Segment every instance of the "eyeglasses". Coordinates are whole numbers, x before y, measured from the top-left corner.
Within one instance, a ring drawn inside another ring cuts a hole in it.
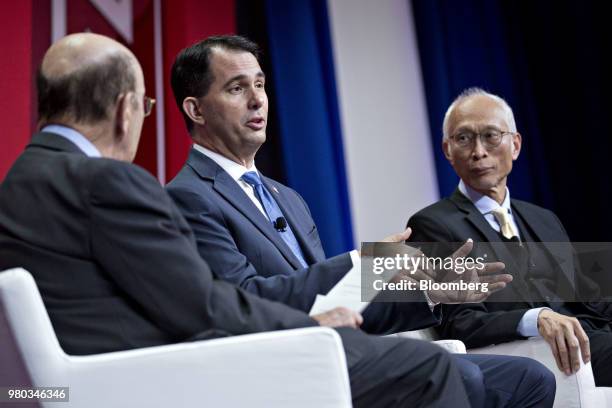
[[[154,104],[155,106],[156,100],[145,95],[143,98],[144,114],[145,118],[151,114]]]
[[[513,134],[516,132],[502,131],[501,130],[492,128],[479,133],[471,131],[462,131],[449,137],[455,142],[456,146],[462,149],[473,147],[477,136],[479,137],[482,144],[488,151],[499,146],[506,134]]]

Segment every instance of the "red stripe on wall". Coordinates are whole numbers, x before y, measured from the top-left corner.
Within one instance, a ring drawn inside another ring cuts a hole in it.
[[[32,71],[32,1],[1,1],[0,6],[0,36],[3,40],[2,55],[3,61],[0,65],[0,96],[0,120],[3,125],[3,132],[0,153],[0,180],[4,179],[7,171],[30,139],[30,132],[32,101],[31,85]]]
[[[155,97],[154,45],[153,16],[153,0],[132,0],[133,14],[133,44],[128,44],[123,38],[99,11],[87,0],[67,0],[67,34],[88,31],[104,35],[113,38],[130,48],[142,65],[147,95]],[[148,170],[153,175],[157,175],[156,148],[156,130],[154,114],[144,120],[138,151],[134,162]]]
[[[166,180],[170,181],[180,169],[184,163],[191,145],[191,140],[188,134],[181,114],[175,102],[170,85],[170,70],[175,57],[180,50],[211,35],[228,34],[235,33],[236,29],[235,14],[235,2],[226,0],[209,0],[204,2],[196,0],[177,0],[170,2],[163,2],[162,9],[163,60],[164,72],[166,144]]]

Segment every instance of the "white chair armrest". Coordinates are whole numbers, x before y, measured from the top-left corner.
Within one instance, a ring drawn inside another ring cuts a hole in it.
[[[581,360],[581,368],[577,373],[569,376],[566,375],[558,369],[552,352],[548,344],[541,338],[534,338],[526,340],[521,340],[468,350],[469,353],[480,354],[496,354],[529,357],[538,361],[544,365],[554,373],[557,384],[557,389],[554,406],[567,408],[571,407],[596,408],[605,406],[603,393],[595,387],[594,379],[591,364],[584,364]]]
[[[231,407],[235,406],[262,407],[351,407],[350,388],[344,352],[339,335],[329,328],[305,328],[276,332],[270,332],[212,340],[156,347],[90,356],[68,357],[63,378],[48,379],[47,385],[70,386],[70,407]],[[44,406],[56,407],[52,402]]]
[[[608,408],[612,408],[612,387],[598,387],[598,388],[604,396],[604,398],[606,402],[606,407]]]
[[[448,352],[458,354],[466,354],[466,349],[465,345],[462,341],[458,340],[452,340],[449,339],[445,340],[438,340],[433,342],[448,351]]]

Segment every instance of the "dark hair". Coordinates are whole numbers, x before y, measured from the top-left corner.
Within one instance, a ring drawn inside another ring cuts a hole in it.
[[[177,106],[182,114],[189,132],[193,130],[193,123],[183,110],[182,106],[183,100],[187,97],[194,97],[198,98],[207,94],[211,85],[215,81],[210,68],[210,61],[213,48],[217,48],[234,51],[242,51],[252,53],[259,61],[259,47],[255,43],[244,37],[236,35],[224,35],[222,36],[211,36],[195,44],[180,51],[173,64],[171,72],[171,84]]]
[[[89,64],[68,74],[55,77],[46,77],[39,67],[37,74],[38,108],[39,121],[47,122],[59,117],[68,116],[77,122],[86,123],[94,123],[108,118],[108,110],[115,102],[121,93],[135,90],[135,73],[128,55],[114,55],[109,57],[103,63],[95,64]]]

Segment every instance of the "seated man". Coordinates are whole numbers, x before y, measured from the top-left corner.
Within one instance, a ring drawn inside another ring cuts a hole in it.
[[[259,147],[265,142],[268,105],[264,76],[257,59],[257,46],[245,38],[234,36],[210,37],[181,51],[172,67],[172,86],[177,104],[183,115],[194,145],[186,164],[167,189],[194,230],[200,254],[209,264],[217,276],[262,297],[282,302],[306,312],[310,309],[317,294],[325,294],[360,260],[355,251],[326,260],[314,222],[304,201],[295,191],[275,181],[260,175],[255,166],[254,159]],[[551,373],[533,360],[509,357],[463,355],[457,359],[473,406],[498,403],[514,406],[546,405],[552,401],[530,393],[539,382],[551,395]],[[371,333],[391,333],[427,327],[436,321],[424,297],[421,303],[372,303],[364,312],[363,329]],[[387,240],[400,243],[406,235],[399,234]],[[429,293],[433,304],[438,300],[435,293]]]
[[[340,309],[313,319],[302,312],[252,295],[228,283],[214,279],[207,264],[199,256],[192,231],[157,181],[149,173],[130,163],[135,155],[144,117],[151,112],[152,100],[146,97],[142,70],[133,54],[117,42],[96,34],[75,34],[61,39],[46,52],[38,77],[39,123],[43,126],[11,168],[0,188],[0,270],[20,266],[30,271],[35,279],[61,345],[69,354],[91,354],[185,341],[318,325],[317,320],[336,326],[358,326],[361,316]],[[419,406],[470,406],[454,362],[447,353],[435,345],[404,339],[373,337],[348,327],[337,329],[345,347],[353,401],[356,407]]]
[[[458,242],[470,238],[477,242],[523,242],[519,249],[524,256],[514,256],[510,251],[495,249],[491,251],[509,267],[517,262],[517,269],[511,271],[516,279],[504,291],[505,298],[526,299],[522,302],[500,302],[496,293],[485,303],[448,306],[440,330],[443,337],[463,340],[468,347],[478,347],[541,335],[550,345],[560,370],[568,374],[579,370],[581,356],[586,363],[591,357],[596,384],[600,386],[612,386],[612,330],[610,313],[599,303],[564,303],[559,301],[559,294],[549,293],[555,283],[561,281],[572,286],[588,287],[593,285],[578,273],[578,280],[574,279],[574,261],[571,256],[564,259],[563,266],[557,273],[557,263],[546,247],[532,242],[568,242],[569,238],[557,217],[550,211],[526,202],[512,199],[506,183],[514,162],[520,154],[522,139],[516,128],[512,110],[503,99],[477,88],[465,90],[450,106],[444,118],[442,146],[446,157],[461,179],[457,190],[450,196],[418,212],[407,223],[416,231],[410,238],[415,242]]]

